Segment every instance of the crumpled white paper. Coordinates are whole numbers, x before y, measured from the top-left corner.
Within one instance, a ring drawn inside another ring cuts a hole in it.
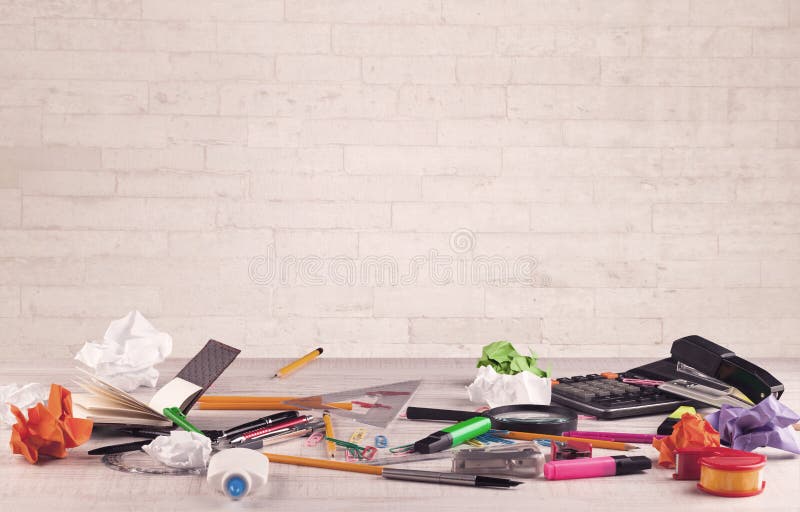
[[[520,404],[549,405],[551,401],[551,383],[549,378],[538,377],[529,372],[522,372],[515,375],[507,375],[499,374],[490,366],[479,367],[475,380],[466,388],[470,401],[474,403],[487,404],[492,408],[505,405]]]
[[[211,450],[211,441],[208,437],[194,432],[180,431],[172,431],[170,436],[163,435],[157,437],[150,443],[141,448],[156,460],[168,466],[178,468],[199,468],[206,467],[210,458]]]
[[[45,402],[49,396],[49,386],[45,386],[37,383],[31,383],[20,386],[14,383],[0,387],[0,426],[5,428],[16,423],[17,419],[11,412],[8,404],[12,404],[18,407],[21,411],[25,412],[39,402]]]
[[[87,342],[74,358],[95,370],[95,375],[125,391],[131,391],[142,385],[155,387],[160,373],[152,366],[163,361],[172,352],[172,338],[169,334],[159,331],[138,311],[132,311],[122,318],[111,322],[101,342]]]

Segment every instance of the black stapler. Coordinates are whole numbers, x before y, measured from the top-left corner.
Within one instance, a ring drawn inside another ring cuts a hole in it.
[[[603,420],[645,415],[671,413],[679,406],[707,407],[709,403],[718,407],[724,403],[746,407],[757,403],[771,394],[778,400],[784,390],[784,385],[764,369],[738,356],[730,350],[699,336],[693,335],[673,341],[670,357],[619,373],[609,372],[556,379],[552,387],[552,401]]]
[[[771,394],[778,400],[784,391],[784,385],[764,369],[738,356],[732,351],[697,335],[692,335],[674,341],[671,348],[671,357],[635,368],[625,373],[635,373],[650,378],[666,381],[682,379],[704,384],[708,381],[702,377],[707,376],[734,387],[740,391],[751,401],[756,404]],[[697,371],[697,375],[681,372],[677,369],[681,363]]]

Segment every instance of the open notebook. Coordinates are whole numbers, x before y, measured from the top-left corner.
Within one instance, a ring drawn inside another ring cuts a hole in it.
[[[214,340],[209,340],[202,350],[170,381],[159,389],[147,404],[84,370],[79,369],[83,374],[78,376],[73,380],[88,393],[73,395],[73,413],[75,417],[92,419],[96,424],[103,425],[132,426],[169,426],[173,423],[162,414],[163,409],[169,407],[179,407],[182,412],[187,413],[197,400],[234,360],[241,351]]]

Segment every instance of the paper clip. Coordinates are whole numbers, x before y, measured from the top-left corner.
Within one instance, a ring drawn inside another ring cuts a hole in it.
[[[374,459],[377,453],[377,449],[372,446],[368,446],[364,447],[352,448],[347,448],[345,452],[345,460],[348,462],[359,462],[370,461]]]
[[[476,438],[475,438],[464,441],[467,445],[475,447],[480,447],[484,446],[484,443]]]
[[[378,448],[384,448],[388,447],[388,440],[386,436],[382,435],[377,435],[375,438],[375,446]]]
[[[362,447],[354,443],[337,439],[331,437],[326,436],[324,440],[332,442],[339,446],[346,448],[356,449],[358,450],[362,449]]]
[[[413,452],[413,443],[409,444],[408,444],[395,447],[389,449],[389,452],[395,454],[407,454]]]
[[[344,441],[329,437],[325,437],[326,440],[334,443],[338,446],[346,448],[345,453],[346,460],[351,462],[355,461],[372,460],[377,452],[376,448],[372,446],[363,447],[351,442]]]
[[[363,448],[357,444],[325,436],[325,440],[332,442],[338,446],[345,448],[345,459],[350,462],[360,460],[362,457]]]
[[[374,459],[377,453],[377,448],[373,446],[366,446],[361,453],[363,460],[370,461]]]
[[[364,428],[357,428],[350,437],[349,440],[352,443],[359,443],[365,439],[367,432]]]
[[[306,441],[306,446],[310,447],[314,447],[324,440],[325,436],[323,432],[317,431],[312,434]]]

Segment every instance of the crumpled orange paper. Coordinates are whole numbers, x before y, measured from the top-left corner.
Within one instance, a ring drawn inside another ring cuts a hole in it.
[[[28,419],[15,405],[10,405],[11,412],[15,415],[18,421],[13,427],[10,444],[13,453],[22,455],[32,464],[37,462],[40,455],[48,455],[53,457],[62,458],[66,457],[68,448],[79,446],[88,440],[94,423],[90,420],[72,417],[72,403],[70,391],[57,384],[52,384],[47,406],[42,403],[37,404],[32,408],[28,408]]]
[[[672,434],[668,437],[653,440],[652,445],[660,451],[658,465],[664,468],[675,468],[675,451],[680,448],[695,447],[720,447],[720,435],[707,421],[697,414],[684,413],[679,422],[674,425]]]

